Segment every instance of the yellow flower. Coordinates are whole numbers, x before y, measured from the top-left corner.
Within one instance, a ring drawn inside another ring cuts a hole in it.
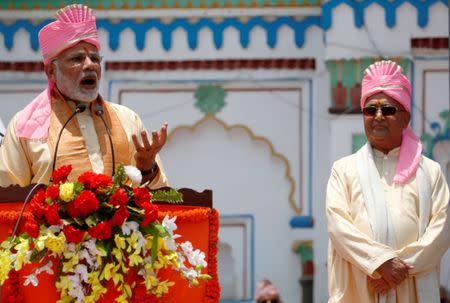
[[[120,295],[122,296],[119,296],[119,297],[115,299],[117,303],[128,303],[127,296],[127,295],[125,292]]]
[[[142,257],[138,254],[133,254],[129,256],[129,266],[132,266],[130,267],[143,263],[143,261]]]
[[[100,276],[100,280],[102,280],[104,279],[109,281],[114,274],[114,264],[112,263],[107,263],[104,268],[102,274]]]
[[[57,236],[53,235],[55,234],[49,233],[46,239],[45,240],[45,247],[46,247],[53,252],[57,254],[64,252],[66,239],[63,233],[62,232]]]
[[[72,199],[74,192],[74,184],[70,182],[68,182],[63,184],[62,184],[59,189],[60,189],[60,193],[59,195],[62,200],[66,202],[70,202]]]
[[[146,289],[149,290],[158,285],[159,281],[156,276],[151,275],[147,275],[145,281],[144,281]]]
[[[11,252],[8,250],[4,250],[6,251],[0,251],[0,285],[2,285],[7,278],[8,280],[8,275],[11,269]]]
[[[126,248],[126,245],[125,238],[119,236],[121,235],[117,234],[116,233],[114,240],[117,248],[122,249],[122,250]]]
[[[166,281],[159,282],[159,283],[156,288],[152,290],[152,293],[158,297],[160,297],[164,294],[169,292],[168,288],[174,285],[175,284],[174,282],[170,282],[166,280]]]
[[[74,270],[75,266],[79,263],[79,259],[77,255],[75,255],[67,261],[65,262],[63,262],[63,266],[62,271],[65,272],[74,272]]]

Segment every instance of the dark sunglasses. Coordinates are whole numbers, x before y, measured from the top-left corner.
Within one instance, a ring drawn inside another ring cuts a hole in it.
[[[374,116],[377,114],[378,110],[380,110],[383,116],[392,116],[396,114],[398,112],[403,112],[406,110],[399,109],[393,106],[384,106],[380,107],[370,106],[368,107],[364,107],[362,110],[363,115],[368,116]]]

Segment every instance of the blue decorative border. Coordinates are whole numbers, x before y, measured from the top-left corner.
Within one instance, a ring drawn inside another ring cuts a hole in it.
[[[387,26],[391,28],[395,26],[396,22],[396,16],[397,8],[406,3],[408,3],[415,7],[417,12],[418,24],[422,29],[428,24],[429,14],[429,8],[436,3],[441,2],[448,7],[448,0],[364,0],[360,1],[348,0],[330,0],[322,5],[322,26],[324,30],[330,29],[332,25],[332,12],[334,9],[342,4],[346,4],[353,9],[355,22],[355,26],[359,28],[364,25],[364,16],[366,8],[367,8],[373,4],[377,4],[385,9],[385,18]]]
[[[106,19],[97,19],[97,28],[106,30],[109,34],[109,46],[111,50],[116,51],[120,44],[120,35],[125,29],[129,28],[135,33],[137,49],[141,51],[145,48],[147,32],[152,29],[158,29],[161,33],[163,47],[166,51],[171,49],[172,45],[172,34],[176,29],[181,28],[185,30],[187,34],[188,42],[189,47],[193,50],[197,48],[199,31],[204,28],[208,28],[212,31],[213,35],[214,46],[218,49],[222,48],[223,44],[223,33],[227,28],[232,27],[236,28],[240,33],[240,43],[243,48],[247,48],[249,44],[249,39],[251,30],[256,27],[261,27],[265,29],[267,34],[267,43],[270,48],[274,48],[277,43],[277,33],[280,27],[287,26],[291,28],[295,34],[295,42],[297,47],[301,48],[305,41],[305,32],[311,26],[316,26],[321,27],[321,19],[317,16],[311,16],[301,20],[296,20],[291,17],[279,17],[272,21],[268,21],[260,17],[254,17],[245,22],[240,21],[238,18],[227,18],[217,23],[210,19],[202,18],[193,23],[184,18],[178,18],[167,25],[158,19],[149,19],[141,23],[131,19],[124,19],[117,23],[112,22]],[[38,38],[38,33],[41,28],[53,20],[48,19],[36,25],[26,20],[19,20],[11,24],[6,24],[0,21],[0,31],[4,36],[6,49],[11,50],[13,46],[14,36],[18,30],[23,29],[27,31],[30,35],[30,42],[32,49],[36,51],[39,47]]]

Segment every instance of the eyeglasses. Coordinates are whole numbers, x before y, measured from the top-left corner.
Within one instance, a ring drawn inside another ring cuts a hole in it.
[[[362,110],[362,112],[364,116],[376,116],[376,115],[379,109],[380,110],[382,115],[385,116],[392,116],[396,114],[398,112],[403,112],[406,110],[399,109],[393,106],[383,106],[379,107],[371,106],[367,106],[369,107],[364,107]]]

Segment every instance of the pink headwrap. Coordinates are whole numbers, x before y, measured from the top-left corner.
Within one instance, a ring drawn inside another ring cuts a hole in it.
[[[401,104],[407,112],[411,112],[411,85],[408,79],[402,73],[402,67],[391,61],[379,61],[371,65],[365,70],[362,85],[361,108],[363,108],[368,98],[373,95],[379,93],[383,93],[389,96]],[[395,175],[393,181],[399,184],[404,184],[413,176],[414,176],[419,165],[422,151],[422,145],[419,139],[413,131],[410,125],[404,129],[402,136],[402,142],[400,148],[400,153]]]
[[[97,33],[95,17],[91,9],[86,6],[78,4],[73,4],[59,10],[56,14],[57,20],[48,24],[41,29],[39,33],[39,43],[42,53],[45,65],[49,63],[63,51],[83,41],[93,44],[100,51],[100,45]],[[49,80],[47,89],[38,96],[20,112],[16,126],[18,136],[23,138],[32,139],[44,139],[48,137],[48,131],[50,124],[51,102],[51,93],[54,83]]]
[[[258,283],[256,290],[256,301],[259,302],[264,302],[270,300],[276,300],[274,299],[280,300],[279,298],[279,294],[278,289],[274,286],[270,280],[266,279],[265,279]]]

